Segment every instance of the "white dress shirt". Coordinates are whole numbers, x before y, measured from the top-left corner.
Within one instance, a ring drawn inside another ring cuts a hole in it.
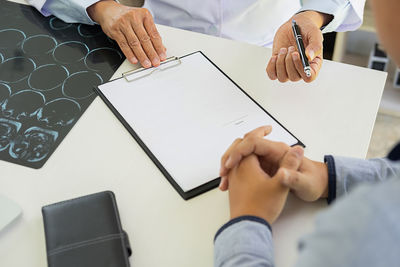
[[[355,30],[361,25],[365,0],[245,0],[146,0],[144,6],[150,10],[156,23],[217,36],[246,42],[263,46],[271,46],[275,33],[279,27],[298,11],[313,10],[333,15],[334,19],[324,28],[323,32]],[[77,22],[90,24],[94,23],[87,14],[86,8],[99,1],[96,0],[27,0],[46,16],[52,14],[67,22]]]

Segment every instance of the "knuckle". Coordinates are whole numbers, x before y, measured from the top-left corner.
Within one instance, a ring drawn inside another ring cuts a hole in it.
[[[249,132],[250,133],[246,133],[243,138],[244,139],[245,139],[249,137],[251,133]]]
[[[145,17],[151,17],[152,16],[150,11],[146,8],[142,8],[140,9],[142,13]]]
[[[140,42],[137,40],[130,40],[129,42],[129,46],[132,48],[136,48],[140,46]]]
[[[128,15],[126,14],[120,17],[114,22],[113,26],[115,29],[116,30],[120,30],[122,28],[126,28],[128,23]]]
[[[222,165],[226,160],[228,156],[228,154],[224,154],[221,158],[220,162],[221,162]]]
[[[288,156],[288,157],[286,161],[286,165],[290,168],[294,168],[292,167],[296,166],[297,162],[297,158],[293,155],[292,155]]]
[[[151,39],[161,39],[161,37],[157,30],[151,30],[149,34]]]
[[[289,149],[289,147],[286,143],[282,142],[277,142],[277,146],[281,149],[285,151]]]
[[[119,27],[118,23],[114,23],[116,24],[111,25],[110,30],[112,32],[116,32],[120,30],[120,25]]]
[[[128,47],[128,43],[125,41],[120,41],[119,44],[120,48],[123,49],[127,48]]]
[[[140,36],[139,37],[139,38],[142,43],[146,43],[150,41],[150,39],[149,35],[145,34],[144,34]]]
[[[140,18],[134,17],[132,20],[131,24],[134,29],[135,27],[135,29],[143,25],[143,22]]]
[[[242,141],[244,139],[240,138],[236,138],[233,143],[234,144],[236,144]]]
[[[253,135],[249,135],[247,139],[248,142],[251,143],[251,144],[256,142],[259,138],[257,136]]]

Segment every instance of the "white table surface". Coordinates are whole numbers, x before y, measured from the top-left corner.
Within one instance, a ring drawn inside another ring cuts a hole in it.
[[[46,266],[45,240],[41,212],[41,206],[63,200],[104,190],[112,190],[116,195],[123,226],[129,235],[133,251],[131,266],[141,267],[168,266],[178,267],[213,266],[213,237],[219,227],[229,219],[228,195],[215,189],[188,201],[182,199],[135,141],[101,100],[97,97],[44,166],[39,171],[0,160],[0,193],[14,200],[22,207],[23,215],[0,233],[0,266]],[[316,160],[322,160],[325,153],[365,158],[386,77],[384,73],[325,60],[318,79],[309,85],[302,82],[281,84],[276,81],[270,81],[265,72],[266,65],[271,53],[270,49],[171,28],[159,25],[159,30],[170,55],[181,55],[198,50],[202,51],[268,111],[307,145],[306,156]],[[273,226],[276,258],[276,266],[291,266],[296,259],[297,239],[312,230],[315,214],[327,205],[322,201],[310,204],[290,197],[282,215]],[[122,72],[133,68],[126,60],[113,77],[120,76]]]

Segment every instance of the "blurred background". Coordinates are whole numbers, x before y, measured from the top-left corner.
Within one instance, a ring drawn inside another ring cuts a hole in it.
[[[400,139],[400,80],[399,71],[393,62],[390,58],[382,58],[381,62],[387,61],[385,68],[388,74],[386,83],[376,120],[367,156],[367,158],[380,157],[386,156],[389,151]],[[371,67],[371,59],[373,62],[375,56],[374,52],[375,44],[380,44],[375,29],[373,16],[368,0],[364,12],[364,20],[363,24],[357,31],[344,33],[330,33],[325,36],[324,47],[324,58],[336,61],[363,67]]]

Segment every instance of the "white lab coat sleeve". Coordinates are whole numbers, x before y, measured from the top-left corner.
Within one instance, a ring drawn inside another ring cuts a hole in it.
[[[308,10],[312,10],[328,14],[333,15],[333,20],[327,25],[322,29],[323,33],[335,31],[339,32],[350,31],[355,30],[360,27],[363,21],[363,15],[365,3],[365,0],[302,0],[302,7],[299,12]]]
[[[99,0],[45,0],[26,0],[45,16],[53,15],[57,17],[65,22],[70,23],[81,23],[93,25],[95,23],[89,16],[86,9],[93,4],[99,1]]]
[[[47,0],[27,0],[27,1],[30,5],[34,7],[39,11],[45,16],[48,16],[52,14],[43,11],[42,9],[46,1]]]

